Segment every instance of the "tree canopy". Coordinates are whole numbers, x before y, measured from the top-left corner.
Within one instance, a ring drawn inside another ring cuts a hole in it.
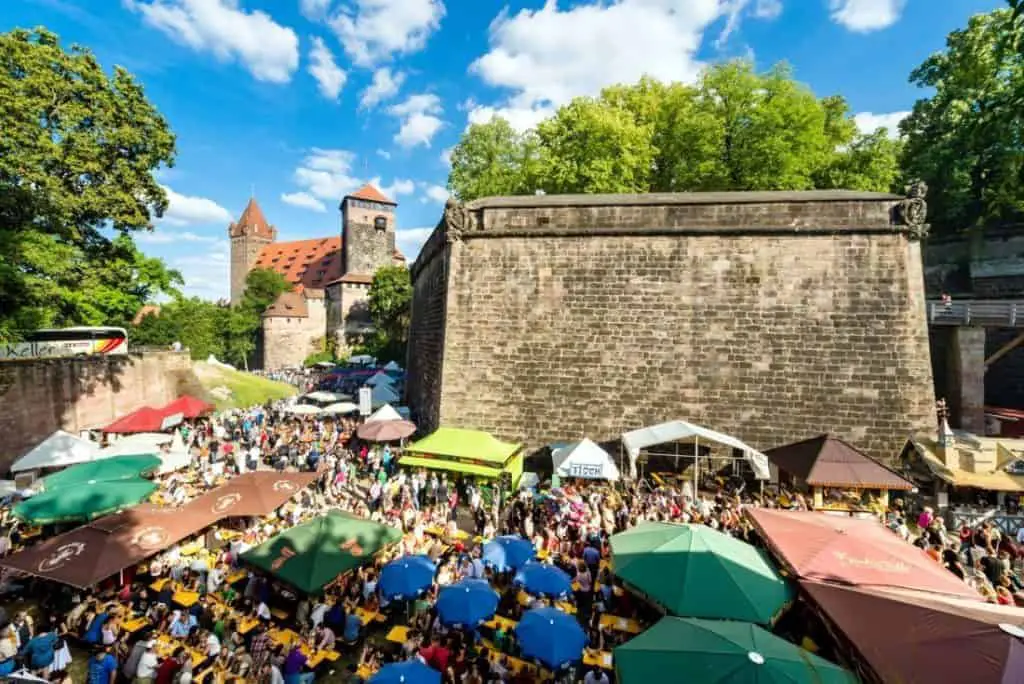
[[[406,352],[411,314],[412,288],[409,270],[404,266],[395,266],[382,267],[374,275],[368,294],[368,308],[375,330],[373,338],[368,342],[366,351],[382,362],[395,361],[403,365],[406,363]]]
[[[546,193],[619,193],[736,190],[791,190],[839,188],[888,191],[898,181],[897,144],[882,131],[860,134],[842,97],[818,98],[805,86],[794,80],[788,68],[780,65],[763,74],[742,60],[709,67],[696,84],[664,83],[644,78],[638,84],[608,87],[597,98],[577,98],[540,123],[534,131],[518,133],[503,119],[471,125],[453,151],[449,188],[462,201],[489,195]]]
[[[76,45],[65,51],[56,35],[42,28],[30,31],[18,29],[0,35],[0,226],[0,335],[14,337],[41,326],[81,324],[126,324],[143,303],[162,293],[174,293],[183,280],[160,261],[143,256],[135,247],[129,232],[147,228],[167,207],[167,196],[153,175],[160,166],[174,164],[175,140],[166,121],[146,98],[141,85],[125,70],[117,66],[109,76],[90,51]]]

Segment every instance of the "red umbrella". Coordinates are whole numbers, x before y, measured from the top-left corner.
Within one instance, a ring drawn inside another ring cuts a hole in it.
[[[163,407],[162,411],[167,415],[172,415],[180,413],[186,418],[192,419],[204,415],[213,411],[216,408],[211,404],[195,397],[188,395],[184,395]]]
[[[144,406],[118,419],[102,430],[107,433],[126,433],[157,432],[161,431],[163,422],[169,415],[161,409],[156,409],[148,406]]]
[[[357,429],[357,434],[360,439],[376,442],[383,442],[396,441],[410,436],[416,431],[416,427],[412,422],[401,420],[394,420],[390,421],[375,421],[362,424]]]

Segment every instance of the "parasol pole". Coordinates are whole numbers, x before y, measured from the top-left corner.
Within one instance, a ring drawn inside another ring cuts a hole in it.
[[[699,477],[698,473],[699,467],[699,437],[695,437],[694,446],[694,471],[693,475],[694,491],[694,503],[699,497]]]

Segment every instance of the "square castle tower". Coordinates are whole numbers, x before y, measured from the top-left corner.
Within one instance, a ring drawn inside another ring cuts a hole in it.
[[[373,331],[367,305],[367,295],[374,273],[383,266],[407,264],[405,258],[395,247],[395,203],[373,186],[368,184],[343,198],[340,204],[341,235],[277,243],[277,229],[267,221],[255,198],[251,198],[238,220],[229,226],[231,304],[238,304],[244,295],[246,276],[254,268],[272,269],[284,276],[293,286],[292,291],[283,293],[263,314],[260,366],[267,370],[300,365],[308,355],[319,350],[325,340],[333,340],[339,350],[357,344]]]

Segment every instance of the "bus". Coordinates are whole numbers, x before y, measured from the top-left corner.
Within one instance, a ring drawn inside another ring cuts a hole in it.
[[[15,342],[0,342],[0,359],[20,359],[54,357],[76,357],[118,355],[127,355],[127,333],[124,328],[114,327],[72,327],[60,329],[47,329],[35,331],[26,335],[25,341]]]

